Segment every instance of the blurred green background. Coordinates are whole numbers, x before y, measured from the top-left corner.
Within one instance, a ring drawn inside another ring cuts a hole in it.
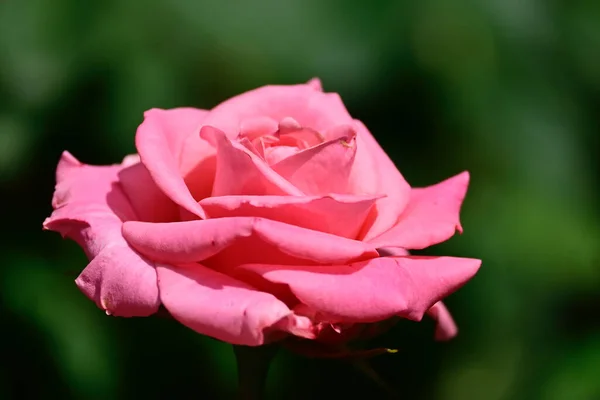
[[[191,105],[206,109],[237,93],[270,83],[300,83],[318,75],[327,91],[339,91],[352,114],[365,122],[413,186],[430,185],[468,168],[473,179],[461,214],[465,233],[426,251],[431,254],[477,257],[485,261],[477,277],[447,301],[462,332],[451,343],[434,343],[432,322],[402,323],[371,344],[398,348],[400,352],[371,360],[375,370],[407,399],[494,400],[507,399],[600,400],[600,1],[462,0],[383,1],[329,0],[194,1],[190,0],[99,1],[57,0],[3,0],[0,4],[0,182],[3,228],[0,277],[0,398],[121,399],[229,398],[235,383],[234,359],[229,346],[203,337],[171,321],[157,318],[123,319],[107,317],[76,289],[72,277],[87,264],[81,249],[55,233],[41,232],[41,223],[50,212],[56,162],[64,148],[86,163],[109,164],[134,151],[134,133],[145,109]],[[275,362],[268,385],[271,399],[341,398],[361,393],[378,399],[378,388],[352,367],[341,362],[312,360],[281,352]]]

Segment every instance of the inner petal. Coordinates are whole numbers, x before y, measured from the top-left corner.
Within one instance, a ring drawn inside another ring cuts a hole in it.
[[[315,130],[310,128],[301,126],[296,120],[290,117],[286,117],[279,122],[277,134],[281,144],[290,145],[295,145],[302,149],[303,149],[315,146],[325,141],[325,138],[322,134]]]
[[[240,131],[236,140],[253,153],[261,158],[271,166],[303,150],[319,145],[325,141],[324,135],[313,129],[303,126],[293,118],[288,116],[283,118],[277,123],[274,119],[267,117],[255,117],[244,120],[240,125]]]
[[[353,164],[356,151],[356,133],[350,126],[342,126],[335,130],[338,134],[337,138],[298,152],[272,166],[273,170],[307,194],[316,195],[331,193],[351,193],[349,182],[349,176]]]
[[[265,151],[264,157],[268,164],[271,165],[275,164],[282,160],[287,158],[295,154],[300,151],[299,147],[283,145],[285,146],[274,146],[266,148]]]
[[[276,121],[271,118],[264,116],[260,117],[250,118],[243,120],[240,125],[240,130],[239,134],[238,139],[244,138],[248,138],[248,140],[253,141],[263,136],[267,135],[271,135],[275,133],[278,129],[278,125]]]
[[[299,147],[304,148],[312,147],[322,143],[325,141],[325,137],[319,132],[309,128],[303,128],[298,130],[284,133],[280,133],[280,142],[292,142],[296,143]]]
[[[262,160],[237,141],[230,141],[221,131],[209,126],[204,126],[200,132],[201,137],[213,144],[217,149],[216,168],[212,196],[237,195],[303,195],[301,191],[275,172]]]
[[[305,228],[330,233],[335,235],[353,239],[357,236],[369,211],[380,196],[333,195],[323,196],[229,196],[211,197],[201,200],[200,204],[207,214],[208,218],[239,217],[260,217],[278,221]]]

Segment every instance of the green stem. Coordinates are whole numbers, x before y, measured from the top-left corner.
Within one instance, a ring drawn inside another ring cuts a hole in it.
[[[256,347],[233,345],[237,364],[238,378],[238,385],[237,400],[259,400],[263,399],[268,371],[272,360],[277,352],[278,347],[275,345],[265,345]]]

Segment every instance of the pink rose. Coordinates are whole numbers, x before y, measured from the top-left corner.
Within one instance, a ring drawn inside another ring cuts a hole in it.
[[[57,184],[52,203],[54,210],[43,226],[78,242],[91,261],[75,281],[79,289],[109,315],[130,317],[153,315],[162,304],[174,318],[195,331],[233,344],[256,345],[290,336],[321,340],[333,335],[351,335],[354,329],[400,317],[418,321],[427,313],[438,321],[436,337],[443,340],[457,333],[453,320],[440,301],[470,279],[477,272],[481,261],[467,258],[409,256],[406,250],[421,249],[449,239],[460,227],[459,212],[470,178],[466,172],[427,188],[411,188],[364,125],[350,116],[337,94],[323,92],[318,79],[302,85],[263,87],[229,99],[210,111],[188,108],[147,110],[135,136],[138,155],[127,156],[120,165],[96,166],[82,164],[65,151],[57,167]]]

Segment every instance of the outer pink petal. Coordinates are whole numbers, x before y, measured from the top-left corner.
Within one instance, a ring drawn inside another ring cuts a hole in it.
[[[395,165],[362,122],[355,120],[355,126],[357,130],[357,151],[351,175],[353,190],[359,193],[382,193],[387,196],[377,201],[376,210],[372,217],[372,223],[364,233],[364,240],[368,240],[381,234],[393,226],[408,203],[411,189]]]
[[[204,217],[203,212],[185,184],[180,167],[182,146],[186,138],[191,135],[196,135],[201,121],[206,114],[204,110],[188,109],[163,110],[153,109],[144,113],[144,121],[138,128],[136,136],[136,144],[141,160],[160,189],[177,204],[192,213],[200,217]]]
[[[212,193],[213,196],[237,195],[302,195],[301,191],[274,171],[262,160],[237,142],[232,142],[219,130],[210,126],[204,126],[201,130],[201,135],[217,147],[217,160],[216,171]]]
[[[317,77],[310,79],[307,83],[307,85],[311,86],[312,88],[316,90],[321,91],[323,90],[321,80],[318,78]]]
[[[85,295],[93,301],[109,315],[126,317],[147,316],[156,313],[161,302],[158,297],[157,278],[156,271],[153,264],[133,250],[121,237],[120,239],[116,239],[93,258],[89,264],[81,273],[76,280],[76,284]],[[88,239],[94,240],[94,235],[91,230],[83,233]]]
[[[378,256],[376,250],[368,244],[263,218],[251,217],[232,217],[226,218],[169,223],[161,223],[127,222],[123,224],[123,235],[135,249],[154,260],[175,263],[199,262],[207,259],[235,245],[234,252],[242,260],[262,259],[262,262],[276,262],[274,250],[289,256],[296,261],[301,260],[312,261],[316,263],[329,264],[369,258]],[[257,251],[256,241],[269,245],[272,250]]]
[[[197,264],[184,267],[176,267],[158,264],[157,268],[161,300],[172,316],[183,324],[200,333],[233,344],[254,346],[261,345],[271,339],[274,331],[282,331],[308,338],[314,338],[313,328],[309,319],[295,315],[286,305],[271,294],[258,291],[250,286],[226,275]]]
[[[157,311],[159,303],[156,273],[152,265],[130,248],[121,235],[121,228],[123,221],[137,218],[135,212],[121,188],[118,179],[118,173],[122,170],[123,166],[95,166],[83,165],[67,152],[64,152],[57,169],[57,184],[53,200],[54,213],[44,221],[44,228],[56,231],[78,242],[86,252],[91,262],[75,281],[80,289],[101,308],[112,314],[119,316],[147,316]]]
[[[334,193],[347,193],[352,192],[349,182],[349,178],[357,149],[355,138],[357,134],[349,128],[342,127],[338,132],[342,135],[329,141],[297,153],[282,160],[272,166],[273,170],[285,178],[305,193],[315,195]]]
[[[458,329],[450,313],[446,307],[442,302],[438,302],[431,307],[427,312],[427,314],[436,321],[435,339],[441,341],[449,340],[456,336],[458,332]]]
[[[351,124],[352,120],[338,95],[334,93],[323,93],[315,81],[307,84],[283,86],[265,86],[231,98],[212,109],[202,124],[213,126],[225,132],[229,138],[234,138],[238,135],[242,121],[257,117],[267,117],[280,121],[287,117],[292,117],[303,126],[323,132],[336,125],[345,124]]]
[[[437,302],[459,288],[475,275],[480,265],[480,260],[448,257],[426,257],[409,256],[377,258],[352,264],[327,267],[320,266],[290,266],[259,264],[239,266],[242,268],[257,273],[270,282],[288,285],[295,296],[304,304],[322,314],[322,318],[334,322],[376,322],[396,316],[418,321]]]
[[[460,208],[466,193],[469,181],[469,175],[467,171],[456,176],[432,186],[412,190],[410,202],[395,226],[390,230],[369,241],[378,247],[395,246],[410,249],[422,249],[449,239],[456,231],[463,232],[459,219]]]
[[[379,197],[373,196],[330,195],[318,197],[298,196],[230,196],[210,197],[199,202],[205,211],[208,218],[236,217],[260,217],[282,222],[292,225],[348,238],[355,239],[359,232],[369,211]]]
[[[119,171],[118,176],[121,187],[128,198],[134,209],[139,220],[151,222],[165,222],[177,220],[179,213],[179,207],[170,199],[157,187],[145,166],[142,163],[138,162],[124,168]]]

